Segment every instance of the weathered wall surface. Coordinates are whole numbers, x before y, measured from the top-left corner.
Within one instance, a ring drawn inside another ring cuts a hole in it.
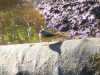
[[[100,39],[98,38],[96,39],[92,39],[74,40],[67,40],[63,42],[53,43],[49,45],[45,45],[45,43],[38,43],[30,44],[26,44],[10,45],[0,46],[0,75],[32,75],[79,75],[80,69],[80,64],[86,62],[86,58],[90,55],[97,54],[95,53],[100,53]]]

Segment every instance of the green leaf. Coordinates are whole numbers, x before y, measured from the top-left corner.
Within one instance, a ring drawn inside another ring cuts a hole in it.
[[[21,40],[25,40],[25,38],[24,38],[22,33],[18,33],[19,39]]]

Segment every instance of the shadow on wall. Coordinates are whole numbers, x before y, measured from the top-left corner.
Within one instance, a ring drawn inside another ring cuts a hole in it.
[[[63,42],[62,41],[52,44],[49,45],[49,48],[58,53],[61,54],[61,46]]]
[[[60,67],[58,67],[58,75],[63,75],[63,73]]]
[[[27,71],[20,71],[15,75],[29,75],[31,74]]]

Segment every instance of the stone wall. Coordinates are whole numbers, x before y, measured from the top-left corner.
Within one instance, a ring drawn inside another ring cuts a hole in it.
[[[74,40],[68,40],[61,42],[50,42],[52,43],[48,45],[48,43],[40,43],[24,44],[8,45],[4,45],[0,46],[0,75],[83,75],[83,72],[80,72],[81,67],[82,69],[81,65],[88,62],[87,59],[88,56],[93,55],[97,53],[100,53],[100,39],[98,38],[96,39],[92,39]],[[89,75],[86,71],[85,74],[85,75]]]

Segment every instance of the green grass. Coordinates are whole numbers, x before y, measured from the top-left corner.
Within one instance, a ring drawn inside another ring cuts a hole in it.
[[[41,30],[41,25],[44,26],[46,22],[45,21],[43,14],[42,16],[37,10],[36,12],[34,5],[33,7],[30,3],[25,6],[20,6],[15,8],[15,7],[10,9],[4,10],[0,10],[0,44],[15,44],[24,43],[28,43],[39,42],[39,38],[38,35],[40,28]]]

